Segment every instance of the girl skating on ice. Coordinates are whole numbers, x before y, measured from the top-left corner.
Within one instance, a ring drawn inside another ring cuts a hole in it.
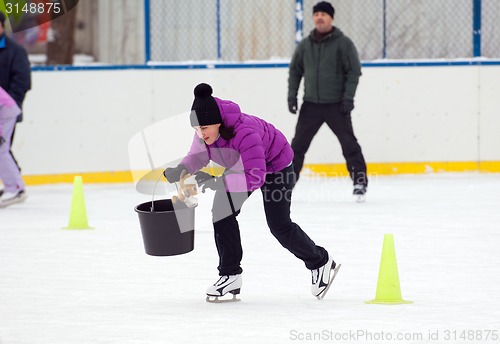
[[[184,171],[194,175],[200,188],[215,190],[212,212],[215,241],[219,257],[219,279],[207,289],[207,301],[218,301],[218,297],[228,294],[239,295],[242,284],[242,269],[240,265],[242,253],[239,225],[237,219],[244,202],[255,190],[261,189],[266,219],[271,232],[282,245],[298,258],[303,261],[312,274],[311,294],[319,298],[323,297],[339,267],[324,248],[315,244],[299,225],[293,222],[290,217],[291,198],[295,179],[292,162],[293,152],[285,136],[271,124],[257,117],[242,113],[238,105],[231,101],[212,97],[212,88],[203,82],[194,89],[195,98],[191,110],[190,118],[191,126],[196,130],[190,151],[177,167],[167,168],[164,172],[167,181],[171,183],[179,181]],[[199,170],[209,164],[211,160],[224,167],[226,171],[220,176],[213,176]]]

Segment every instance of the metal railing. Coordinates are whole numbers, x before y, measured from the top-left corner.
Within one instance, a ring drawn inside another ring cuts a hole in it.
[[[148,61],[160,62],[213,61],[230,62],[282,60],[289,60],[297,42],[313,29],[312,8],[318,0],[255,0],[251,1],[233,0],[145,0],[146,18],[146,55]],[[452,59],[478,57],[500,57],[500,26],[495,22],[500,14],[500,0],[331,0],[336,12],[334,22],[355,44],[362,60],[393,59]]]

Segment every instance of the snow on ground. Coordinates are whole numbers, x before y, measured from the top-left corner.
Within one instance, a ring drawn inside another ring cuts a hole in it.
[[[92,230],[63,230],[68,222],[72,185],[66,184],[30,187],[28,202],[0,210],[0,344],[136,343],[140,344],[189,343],[292,343],[332,342],[353,343],[453,343],[500,342],[500,296],[498,291],[500,256],[500,174],[431,174],[431,175],[372,177],[366,204],[356,204],[351,199],[349,182],[342,179],[301,179],[295,190],[292,217],[319,245],[325,246],[342,266],[335,283],[324,300],[319,301],[310,295],[310,273],[302,263],[282,248],[267,230],[259,191],[246,202],[239,219],[244,247],[242,302],[230,304],[210,304],[205,302],[205,288],[217,279],[217,258],[211,227],[208,194],[201,197],[196,213],[195,250],[187,254],[171,257],[154,257],[145,255],[137,215],[132,208],[150,198],[135,191],[132,184],[84,185],[88,216]],[[403,298],[415,302],[408,305],[367,305],[364,301],[374,299],[384,232],[394,234]]]

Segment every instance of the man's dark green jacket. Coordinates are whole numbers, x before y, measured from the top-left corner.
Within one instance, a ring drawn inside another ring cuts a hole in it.
[[[344,99],[353,100],[361,73],[361,67],[357,51],[352,41],[337,28],[319,41],[315,38],[314,30],[300,42],[296,49],[289,68],[288,91],[288,99],[296,99],[301,79],[304,76],[304,101],[316,103],[336,103]]]

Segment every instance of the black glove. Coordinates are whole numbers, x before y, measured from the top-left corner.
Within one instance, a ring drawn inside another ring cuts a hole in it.
[[[198,171],[194,173],[194,175],[198,186],[202,187],[202,193],[204,193],[207,188],[214,190],[224,190],[225,186],[222,177],[217,177],[209,174],[202,171]]]
[[[183,171],[187,172],[187,168],[183,165],[181,164],[174,168],[169,167],[164,170],[163,174],[169,183],[172,183],[179,182],[181,178]]]
[[[288,101],[288,107],[289,111],[293,114],[296,114],[297,112],[298,105],[297,100],[296,98],[289,98]]]
[[[347,115],[351,113],[351,112],[354,108],[354,102],[355,101],[346,99],[341,102],[341,112]]]

